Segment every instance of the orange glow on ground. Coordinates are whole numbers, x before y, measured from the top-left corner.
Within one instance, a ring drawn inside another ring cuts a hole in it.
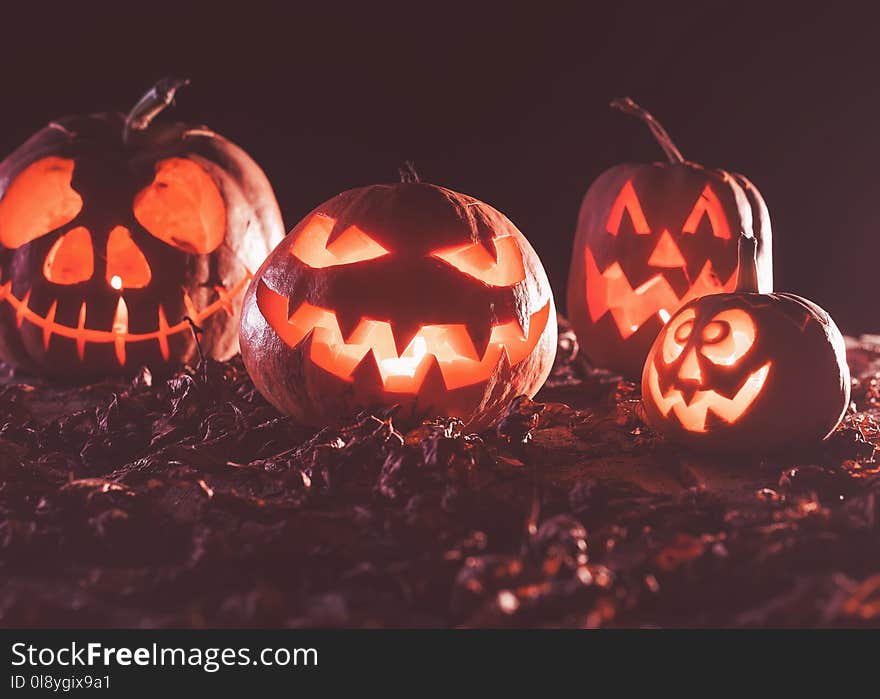
[[[51,247],[44,261],[43,268],[43,273],[46,279],[54,283],[65,285],[74,284],[89,280],[94,272],[94,253],[90,233],[85,227],[80,226],[70,230],[59,238]]]
[[[336,223],[336,219],[320,214],[314,214],[299,233],[290,249],[290,253],[310,267],[319,269],[375,259],[387,255],[388,251],[357,226],[348,226],[333,242],[328,245],[329,238]]]
[[[660,388],[657,368],[652,360],[648,369],[648,389],[658,409],[665,417],[673,412],[684,429],[693,432],[706,432],[706,418],[710,410],[729,424],[735,423],[745,414],[763,389],[772,365],[770,361],[748,376],[733,398],[728,398],[710,390],[697,390],[690,403],[686,403],[683,394],[677,389],[671,387],[665,396]]]
[[[216,249],[223,241],[226,229],[226,206],[216,184],[209,174],[193,161],[185,158],[173,157],[157,162],[154,181],[136,196],[133,206],[135,217],[151,234],[169,244],[192,253],[207,254]]]
[[[110,232],[107,244],[107,262],[106,277],[111,287],[118,290],[125,288],[141,288],[147,286],[151,279],[151,269],[143,253],[133,241],[129,230],[123,226],[116,226]]]
[[[721,203],[710,187],[706,185],[700,197],[697,201],[691,213],[682,228],[682,233],[695,234],[703,215],[708,215],[710,226],[715,237],[726,239],[731,239],[731,232]]]
[[[658,314],[664,322],[679,308],[692,299],[708,294],[734,290],[736,282],[736,271],[724,285],[718,283],[711,261],[707,261],[697,278],[683,297],[679,298],[670,284],[662,274],[657,274],[634,290],[619,263],[615,262],[601,273],[588,246],[585,250],[586,278],[586,297],[591,319],[595,322],[607,312],[611,313],[622,338],[627,340],[651,316]]]
[[[54,230],[73,220],[82,208],[82,197],[70,187],[74,169],[74,160],[51,156],[35,161],[20,172],[8,187],[0,203],[0,245],[14,249]]]
[[[501,287],[512,286],[524,280],[525,276],[522,254],[513,235],[494,237],[493,242],[496,251],[497,259],[492,256],[482,244],[474,243],[433,252],[432,256],[445,262],[462,272],[491,286]]]
[[[636,233],[642,235],[650,234],[650,230],[631,180],[622,187],[610,211],[606,226],[607,231],[613,235],[617,236],[621,224],[624,211],[628,212]]]
[[[120,365],[125,365],[125,348],[128,344],[156,340],[164,359],[169,359],[168,337],[179,332],[191,332],[190,324],[185,319],[169,327],[162,305],[157,309],[157,330],[145,333],[128,333],[128,310],[121,296],[118,304],[111,329],[107,330],[86,328],[87,304],[83,302],[80,308],[77,327],[71,327],[54,322],[54,318],[57,301],[53,303],[45,318],[28,307],[30,289],[19,299],[11,293],[11,282],[7,282],[0,287],[0,300],[7,302],[15,309],[19,328],[26,320],[43,331],[44,344],[48,348],[51,337],[57,335],[75,340],[79,359],[84,359],[86,343],[113,343],[116,349],[117,359]],[[200,310],[196,310],[190,301],[190,318],[198,325],[217,312],[226,309],[230,299],[242,293],[251,278],[251,274],[247,272],[245,277],[227,291],[220,292],[220,287],[215,287],[219,298]],[[190,299],[184,290],[184,300]]]
[[[296,347],[312,333],[311,360],[327,372],[347,381],[352,381],[353,372],[370,351],[375,357],[384,388],[387,392],[417,393],[431,365],[428,356],[436,357],[445,385],[449,390],[485,381],[490,378],[503,353],[507,354],[510,364],[514,365],[523,360],[536,346],[549,319],[550,302],[531,317],[527,337],[515,321],[492,327],[488,346],[483,356],[479,357],[465,325],[458,324],[422,326],[404,351],[397,354],[391,323],[362,318],[347,340],[343,336],[334,312],[303,302],[292,314],[288,314],[289,300],[273,291],[262,280],[257,286],[257,305],[269,324],[288,346]]]

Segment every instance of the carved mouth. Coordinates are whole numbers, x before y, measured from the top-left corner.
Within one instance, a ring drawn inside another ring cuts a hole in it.
[[[25,321],[42,329],[44,346],[47,351],[52,337],[56,335],[75,340],[79,359],[84,360],[86,343],[114,343],[118,364],[124,367],[126,359],[126,345],[148,341],[157,341],[163,360],[168,361],[170,355],[168,337],[191,329],[189,323],[182,319],[173,325],[169,325],[161,303],[157,309],[157,330],[145,333],[129,333],[128,328],[128,310],[123,296],[120,296],[110,329],[103,330],[86,327],[87,313],[87,303],[82,301],[76,328],[55,322],[55,317],[58,301],[54,300],[44,317],[28,307],[30,290],[19,299],[11,292],[11,280],[0,287],[0,300],[5,301],[15,310],[17,326],[21,328]],[[217,299],[201,309],[197,308],[187,292],[183,290],[183,301],[187,316],[197,325],[221,310],[232,314],[232,300],[242,292],[252,276],[248,271],[245,277],[228,290],[223,285],[215,286]]]
[[[623,340],[635,333],[655,313],[665,325],[676,310],[691,300],[705,295],[733,291],[736,281],[736,271],[722,285],[711,261],[706,262],[700,273],[683,296],[679,297],[667,279],[661,274],[657,274],[636,288],[631,285],[619,263],[615,262],[601,273],[591,251],[588,246],[585,251],[586,273],[586,295],[589,312],[593,323],[609,311]]]
[[[289,299],[273,291],[261,280],[257,287],[257,303],[259,310],[279,337],[292,349],[310,340],[309,358],[324,370],[348,382],[353,382],[363,366],[367,372],[372,361],[383,391],[403,393],[418,393],[431,367],[437,363],[447,390],[487,381],[505,357],[512,367],[528,356],[537,344],[548,322],[550,310],[550,300],[530,317],[526,332],[516,320],[493,326],[485,351],[479,355],[469,332],[464,324],[423,325],[402,352],[397,353],[392,324],[362,317],[347,339],[343,337],[335,312],[304,302],[291,314],[289,310]]]
[[[664,416],[668,416],[670,412],[674,412],[683,428],[693,432],[705,432],[707,415],[710,410],[728,423],[735,423],[743,416],[761,392],[766,382],[771,365],[770,361],[750,374],[732,398],[725,397],[712,390],[697,390],[690,401],[686,401],[682,392],[672,386],[665,395],[660,389],[658,370],[652,361],[648,368],[648,384],[649,390],[659,410]]]

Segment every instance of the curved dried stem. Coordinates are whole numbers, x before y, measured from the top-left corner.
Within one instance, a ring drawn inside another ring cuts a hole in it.
[[[665,129],[650,113],[628,97],[612,99],[610,106],[626,114],[637,117],[646,124],[672,164],[684,162],[684,158]]]
[[[417,183],[421,181],[419,176],[415,168],[413,161],[407,159],[398,169],[401,183]]]
[[[123,135],[123,141],[128,144],[133,132],[138,132],[146,130],[155,117],[171,104],[178,89],[189,84],[190,80],[173,77],[166,77],[159,81],[149,90],[145,93],[129,112],[125,120]]]

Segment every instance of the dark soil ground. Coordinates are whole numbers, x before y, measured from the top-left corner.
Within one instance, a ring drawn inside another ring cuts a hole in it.
[[[519,400],[495,431],[481,435],[463,434],[455,420],[435,421],[402,434],[391,415],[364,415],[344,425],[315,432],[283,418],[256,393],[239,360],[205,364],[161,380],[142,372],[134,381],[59,388],[7,375],[0,390],[0,626],[8,627],[599,626],[880,626],[880,468],[872,458],[880,436],[880,351],[868,340],[850,343],[855,408],[824,447],[784,459],[720,462],[685,454],[665,444],[643,424],[637,387],[585,366],[563,321],[557,367],[537,401]]]

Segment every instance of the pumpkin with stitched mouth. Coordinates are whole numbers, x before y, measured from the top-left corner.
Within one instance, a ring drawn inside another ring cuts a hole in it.
[[[279,409],[304,423],[321,425],[366,409],[399,404],[396,420],[406,423],[437,415],[457,416],[473,429],[489,425],[500,415],[511,398],[521,394],[534,395],[548,377],[556,352],[556,314],[551,289],[539,258],[520,231],[502,214],[483,202],[435,185],[408,180],[397,184],[369,186],[344,192],[319,206],[299,223],[259,269],[246,294],[241,321],[241,348],[244,362],[258,390]]]
[[[849,404],[850,382],[843,337],[828,314],[812,302],[789,293],[757,294],[757,275],[754,262],[755,240],[743,237],[739,279],[736,292],[704,296],[680,308],[658,336],[645,363],[642,382],[643,400],[648,421],[657,431],[686,446],[709,451],[746,451],[762,453],[810,446],[827,437],[840,423]]]
[[[128,116],[112,113],[69,117],[50,123],[0,163],[0,356],[13,366],[66,379],[81,379],[132,372],[144,365],[156,370],[193,359],[197,348],[189,320],[202,329],[202,345],[207,356],[225,360],[238,350],[238,318],[243,292],[253,272],[283,237],[283,225],[271,186],[262,171],[243,150],[208,129],[176,123],[151,123],[185,81],[165,79],[149,90]]]
[[[668,163],[620,164],[604,172],[589,188],[580,209],[568,283],[567,311],[583,352],[594,365],[612,370],[632,379],[639,378],[647,353],[658,332],[680,306],[703,295],[732,290],[736,282],[738,235],[754,237],[758,244],[759,291],[766,293],[772,290],[771,229],[767,208],[758,190],[742,175],[710,169],[685,160],[661,125],[651,115],[628,98],[612,101],[612,106],[643,120],[667,155]]]

